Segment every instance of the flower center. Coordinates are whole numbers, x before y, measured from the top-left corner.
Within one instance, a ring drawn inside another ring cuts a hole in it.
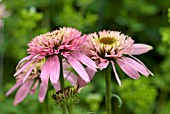
[[[99,41],[100,43],[107,44],[112,44],[116,42],[116,39],[114,38],[106,37],[104,38],[100,38]]]

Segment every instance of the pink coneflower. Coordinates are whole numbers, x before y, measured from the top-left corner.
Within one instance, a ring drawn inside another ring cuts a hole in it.
[[[99,32],[99,34],[94,33],[87,36],[88,40],[87,44],[85,48],[86,52],[88,56],[96,61],[97,65],[100,69],[101,70],[105,68],[111,63],[112,65],[113,70],[115,74],[116,79],[118,82],[120,86],[121,84],[121,82],[116,71],[115,66],[115,61],[116,61],[122,70],[130,77],[134,79],[136,79],[140,77],[139,73],[140,73],[146,76],[151,75],[149,74],[153,75],[142,62],[133,56],[131,55],[139,55],[147,52],[152,49],[152,47],[148,45],[144,44],[134,44],[134,40],[133,40],[129,37],[116,31],[104,31],[106,30]]]
[[[29,94],[33,95],[37,88],[40,82],[40,78],[39,78],[42,65],[43,65],[43,61],[40,62],[36,64],[36,67],[35,65],[33,69],[30,73],[29,76],[23,84],[23,80],[28,71],[31,66],[32,68],[32,64],[29,65],[27,69],[23,70],[20,74],[16,76],[16,83],[6,94],[6,96],[10,95],[12,92],[18,88],[19,88],[19,89],[15,97],[14,102],[13,104],[16,105],[25,99],[28,94],[31,93]],[[20,70],[18,69],[20,68],[16,69],[16,71]]]
[[[32,65],[34,64],[31,64],[24,70],[18,75],[16,77],[16,83],[6,94],[6,96],[10,95],[12,92],[18,88],[19,88],[19,89],[15,97],[14,101],[14,105],[16,105],[25,99],[28,94],[33,95],[41,82],[40,76],[42,67],[44,65],[45,59],[44,59],[40,61],[34,66]],[[76,86],[77,84],[77,77],[71,73],[67,72],[68,71],[64,71],[64,78],[68,80],[73,86]],[[57,85],[53,85],[56,91],[59,91],[60,90],[60,86],[59,84]],[[24,77],[29,74],[29,77],[23,82]],[[18,71],[23,65],[22,63],[16,70]],[[31,71],[30,73],[29,69],[32,67],[34,67]],[[43,88],[43,86],[40,86],[41,91]],[[41,97],[41,94],[39,94],[40,96],[38,97]],[[69,73],[69,75],[67,74]]]
[[[43,59],[45,59],[45,62],[41,70],[41,74],[40,75],[41,81],[39,93],[39,98],[40,102],[43,102],[48,86],[48,81],[50,78],[52,85],[56,88],[60,88],[59,85],[60,66],[60,61],[61,57],[67,61],[74,69],[85,82],[89,82],[90,81],[89,77],[82,64],[86,65],[88,67],[94,69],[92,70],[96,70],[96,65],[90,58],[83,54],[79,51],[82,45],[84,45],[85,39],[86,41],[85,36],[81,36],[81,32],[75,29],[71,28],[64,28],[66,27],[58,29],[52,32],[49,32],[45,34],[36,37],[29,43],[28,44],[29,48],[27,51],[30,55],[24,58],[20,61],[18,65],[22,64],[25,60],[26,61],[22,66],[14,75],[15,76],[19,75],[25,69],[31,64],[33,64],[31,68],[30,67],[27,73],[23,79],[23,83],[28,78],[31,72],[36,64]]]

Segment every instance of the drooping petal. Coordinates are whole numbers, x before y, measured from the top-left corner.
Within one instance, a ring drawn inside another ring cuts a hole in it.
[[[100,64],[99,62],[98,66],[100,69],[101,70],[107,67],[109,63],[110,62],[106,59],[104,59],[100,58]]]
[[[49,57],[46,61],[43,67],[42,66],[42,70],[40,76],[42,83],[41,81],[39,92],[39,101],[42,102],[43,102],[47,91],[48,85],[48,80],[49,80],[51,65],[50,67],[51,63],[52,57]]]
[[[48,86],[48,82],[46,83],[47,82],[43,82],[40,84],[39,95],[39,101],[42,103],[44,100],[47,90]]]
[[[50,79],[52,83],[53,85],[53,83],[57,83],[58,79],[59,79],[60,71],[60,64],[59,59],[57,55],[56,55],[52,57],[51,65],[50,74]]]
[[[138,79],[140,76],[138,72],[132,67],[128,64],[126,63],[127,62],[119,58],[117,58],[116,61],[122,70],[130,77],[134,79]]]
[[[64,78],[65,78],[74,86],[78,85],[77,84],[77,76],[73,73],[68,71],[64,71]]]
[[[27,62],[13,75],[16,76],[29,66],[31,63],[35,61],[36,60],[32,60]]]
[[[95,62],[90,59],[90,58],[85,55],[78,52],[72,52],[71,55],[78,60],[84,64],[88,67],[92,68],[95,72],[97,67],[95,63]]]
[[[154,74],[145,66],[143,62],[142,62],[138,59],[135,57],[131,55],[128,55],[131,57],[141,64],[142,65],[143,65],[148,72],[153,76]]]
[[[21,101],[25,99],[25,98],[28,94],[32,85],[34,80],[28,80],[24,83],[23,84],[19,89],[15,97],[14,101],[14,105],[16,105],[21,102]]]
[[[90,80],[89,77],[84,68],[80,63],[78,60],[71,56],[68,56],[67,61],[68,59],[68,61],[75,70],[80,76],[81,78],[87,82],[91,81]]]
[[[39,60],[37,60],[31,67],[27,72],[23,80],[23,84],[25,81],[28,77],[37,63]]]
[[[21,59],[16,67],[17,69],[19,65],[23,62],[27,60],[30,60],[33,56],[34,55],[30,55],[28,56],[27,56],[22,59]]]
[[[8,93],[7,91],[6,96],[10,95],[13,91],[17,89],[22,83],[22,81],[19,82],[17,82],[12,88],[11,87],[9,91],[8,89]]]
[[[142,74],[146,76],[148,76],[150,74],[146,68],[144,67],[146,66],[144,66],[138,62],[133,59],[132,59],[128,57],[122,57],[123,60],[137,71]]]
[[[80,88],[83,87],[88,84],[88,83],[84,81],[81,77],[78,77],[77,80],[77,82]]]
[[[44,64],[41,71],[40,77],[42,82],[47,82],[48,84],[48,80],[50,75],[51,65],[52,57],[49,57]]]
[[[153,47],[145,44],[133,44],[133,49],[127,54],[132,55],[139,55],[147,52],[153,49]]]
[[[87,73],[89,76],[90,80],[93,78],[96,72],[97,71],[95,71],[92,69],[88,67],[85,68],[85,69]]]
[[[89,76],[89,77],[91,81],[94,76],[96,72],[97,71],[95,71],[92,69],[88,67],[85,68],[85,69],[87,73]],[[80,77],[77,78],[77,83],[78,83],[80,88],[88,84],[86,83],[88,82],[86,82]]]
[[[121,82],[117,73],[116,70],[115,66],[113,61],[111,61],[112,67],[117,81],[120,86],[121,86]]]
[[[35,82],[33,87],[32,87],[30,91],[30,95],[33,95],[35,93],[36,89],[37,88],[39,84],[39,80],[35,80],[37,81]]]
[[[54,83],[52,84],[56,91],[57,93],[60,89],[60,81],[56,82],[58,83]]]

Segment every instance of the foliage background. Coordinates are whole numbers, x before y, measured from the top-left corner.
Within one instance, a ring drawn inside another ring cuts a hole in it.
[[[113,109],[115,114],[169,114],[170,110],[170,97],[169,99],[170,88],[170,22],[170,4],[169,0],[1,0],[0,4],[5,5],[10,16],[3,18],[4,22],[4,30],[1,29],[1,34],[3,33],[4,38],[0,44],[1,58],[0,62],[3,66],[0,71],[3,76],[3,79],[1,75],[1,82],[4,83],[0,85],[0,114],[28,114],[32,113],[41,114],[47,114],[45,113],[47,107],[45,103],[41,104],[38,101],[38,95],[29,96],[21,103],[17,106],[13,106],[12,102],[16,91],[8,97],[5,97],[5,92],[15,84],[15,79],[13,75],[15,71],[15,67],[20,59],[26,56],[27,43],[37,35],[57,29],[60,27],[67,26],[76,28],[84,33],[89,33],[105,29],[106,30],[113,30],[120,31],[125,34],[130,36],[138,43],[145,43],[153,46],[154,50],[146,54],[139,56],[138,58],[143,61],[146,65],[155,75],[148,78],[141,76],[141,78],[137,80],[129,79],[119,68],[118,72],[122,81],[122,87],[119,87],[113,75],[112,80],[113,88],[112,92],[120,97],[124,103],[122,105],[119,109],[119,101],[114,97],[112,98],[113,104]],[[105,85],[102,73],[97,73],[91,83],[83,89],[80,95],[80,102],[74,106],[75,114],[79,114],[81,112],[83,114],[106,114],[104,103]],[[51,114],[61,114],[60,108],[55,106],[51,99],[49,106]],[[50,90],[49,94],[55,91],[54,90]],[[169,7],[169,13],[167,12]]]

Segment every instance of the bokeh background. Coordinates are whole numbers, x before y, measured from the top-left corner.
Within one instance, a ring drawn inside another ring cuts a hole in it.
[[[148,53],[136,57],[143,61],[148,68],[155,74],[147,78],[141,75],[141,79],[135,80],[131,79],[122,72],[119,67],[117,67],[120,78],[122,82],[122,86],[120,87],[115,80],[114,76],[112,76],[112,92],[113,96],[112,100],[113,104],[113,110],[114,114],[170,114],[170,0],[0,0],[0,16],[1,22],[0,27],[0,79],[0,114],[45,114],[48,106],[50,109],[50,114],[61,114],[60,107],[56,106],[49,95],[49,105],[38,103],[38,91],[32,96],[28,95],[26,99],[17,106],[13,106],[13,101],[16,91],[8,97],[5,97],[5,93],[15,84],[15,79],[13,75],[15,72],[15,67],[20,59],[27,55],[26,51],[27,47],[27,44],[31,39],[40,34],[57,29],[64,26],[73,27],[85,33],[96,32],[102,30],[113,30],[120,31],[125,34],[130,36],[134,39],[136,43],[145,43],[153,46],[154,49]],[[74,105],[74,114],[106,114],[105,107],[105,83],[103,73],[97,73],[90,84],[87,85],[81,92],[79,96],[80,102]],[[49,92],[50,93],[54,92],[53,88]],[[1,26],[4,21],[4,27]]]

